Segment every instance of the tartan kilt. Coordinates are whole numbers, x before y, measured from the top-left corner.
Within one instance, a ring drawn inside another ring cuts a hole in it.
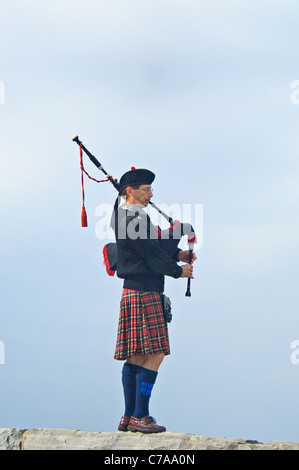
[[[164,353],[166,355],[170,354],[168,331],[167,324],[164,319],[162,306],[161,295],[157,292],[150,292],[126,289],[124,287],[120,304],[120,310],[116,345],[114,359],[119,360],[124,360],[131,356],[136,356],[146,354]]]

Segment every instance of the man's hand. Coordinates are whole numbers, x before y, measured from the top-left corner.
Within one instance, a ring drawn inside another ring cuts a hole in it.
[[[178,257],[179,261],[186,262],[184,263],[189,263],[190,255],[189,249],[185,251],[181,251],[178,253]],[[196,254],[193,251],[192,254],[191,264],[193,264],[193,263],[197,258]]]
[[[186,264],[181,266],[182,270],[183,270],[181,276],[179,277],[188,278],[194,279],[193,274],[193,266],[190,264]]]

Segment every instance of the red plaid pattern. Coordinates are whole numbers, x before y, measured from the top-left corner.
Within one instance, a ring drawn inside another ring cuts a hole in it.
[[[158,292],[149,292],[127,289],[123,289],[120,307],[120,311],[116,346],[115,350],[114,359],[120,360],[124,360],[131,356],[150,354],[163,353],[166,355],[170,354],[168,331],[163,315],[161,298]]]

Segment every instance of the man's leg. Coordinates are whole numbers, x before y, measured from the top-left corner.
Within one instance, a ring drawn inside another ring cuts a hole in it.
[[[128,426],[128,430],[148,433],[157,432],[163,432],[167,430],[163,427],[157,425],[152,417],[149,416],[149,403],[153,386],[156,380],[159,367],[163,360],[165,354],[158,354],[139,356],[130,358],[128,361],[133,362],[139,366],[136,375],[136,394],[135,409]]]
[[[158,372],[139,366],[138,371],[136,375],[136,393],[135,408],[132,416],[139,419],[149,415],[149,403],[153,387],[157,377]]]
[[[125,410],[124,415],[121,419],[118,428],[121,431],[127,431],[130,417],[133,416],[141,418],[150,414],[149,413],[148,406],[152,388],[156,378],[158,369],[164,358],[164,354],[146,354],[148,355],[133,356],[127,359],[122,370],[122,380],[125,404]],[[139,389],[141,393],[137,393]]]
[[[133,356],[127,359],[127,363],[137,365],[157,372],[164,358],[164,353],[158,353],[156,354],[148,354],[136,356]]]
[[[125,405],[125,411],[124,415],[129,417],[133,414],[135,407],[135,401],[136,379],[136,375],[138,368],[138,366],[131,364],[125,363],[122,370],[122,382],[124,391]]]
[[[163,353],[159,354],[150,354],[132,357],[127,360],[128,366],[135,366],[136,368],[136,363],[138,363],[138,368],[136,372],[136,396],[135,407],[131,415],[139,419],[145,416],[149,415],[149,402],[151,395],[152,389],[156,380],[159,368],[164,358],[164,354]]]

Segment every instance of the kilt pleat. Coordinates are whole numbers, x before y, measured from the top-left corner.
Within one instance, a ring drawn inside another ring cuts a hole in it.
[[[166,355],[170,354],[168,331],[167,324],[164,319],[161,298],[158,292],[148,292],[129,289],[123,289],[121,301],[116,344],[114,359],[120,360],[124,360],[132,356],[136,356],[146,354],[164,353]]]

